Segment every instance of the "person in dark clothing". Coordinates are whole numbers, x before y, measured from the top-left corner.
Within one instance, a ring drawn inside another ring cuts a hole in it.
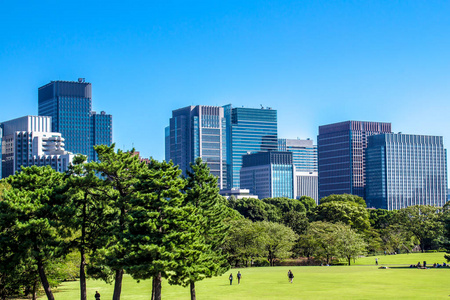
[[[95,296],[95,300],[100,300],[100,293],[97,291],[96,290]]]
[[[239,270],[237,274],[238,284],[240,284],[241,276],[242,276],[240,272]]]
[[[232,273],[231,272],[229,278],[230,282],[230,285],[232,285],[233,277]]]
[[[291,270],[289,270],[288,273],[288,278],[290,283],[293,283],[293,280],[294,276]]]

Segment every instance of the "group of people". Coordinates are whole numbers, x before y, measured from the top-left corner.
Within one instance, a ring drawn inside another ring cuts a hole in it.
[[[291,270],[289,270],[287,274],[288,276],[289,282],[292,283],[293,283],[293,280],[294,276]],[[241,279],[242,275],[239,270],[236,276],[238,280],[238,284],[240,284]],[[230,285],[232,285],[233,279],[233,275],[231,272],[229,276]]]
[[[240,281],[242,276],[240,272],[239,270],[237,274],[238,284],[240,284]],[[232,273],[231,272],[229,277],[230,285],[232,285],[233,277]]]
[[[416,268],[423,269],[427,269],[427,265],[425,260],[423,263],[423,266],[420,261],[419,261],[417,265],[410,265],[410,268]],[[435,268],[448,267],[449,265],[444,262],[443,264],[435,263],[433,264],[433,268]]]

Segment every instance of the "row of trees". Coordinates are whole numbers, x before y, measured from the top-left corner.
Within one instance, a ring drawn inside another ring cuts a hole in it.
[[[87,299],[86,275],[114,283],[114,299],[120,299],[123,274],[128,273],[136,280],[153,278],[152,299],[161,299],[161,279],[166,278],[172,284],[190,286],[191,298],[195,299],[195,282],[207,277],[219,275],[228,270],[229,266],[221,247],[229,227],[224,220],[234,215],[218,192],[216,177],[210,175],[208,167],[198,159],[185,179],[179,169],[171,163],[152,161],[143,164],[132,152],[115,151],[113,146],[97,146],[99,162],[86,163],[83,156],[76,157],[67,174],[58,173],[48,167],[35,167],[23,168],[21,172],[4,180],[0,204],[0,296],[3,300],[12,293],[22,290],[35,296],[39,281],[49,299],[55,299],[51,289],[61,278],[54,274],[59,261],[63,263],[68,254],[78,252],[81,299]]]
[[[230,199],[229,206],[250,220],[256,223],[263,221],[280,223],[292,229],[298,237],[291,250],[293,256],[303,256],[321,260],[325,263],[329,263],[331,258],[345,258],[350,263],[351,259],[363,254],[406,252],[420,249],[421,251],[432,250],[449,249],[450,215],[448,202],[443,208],[422,205],[412,206],[395,211],[391,211],[380,209],[367,209],[364,199],[358,196],[343,194],[345,195],[331,195],[320,200],[320,205],[316,206],[314,200],[308,197],[303,197],[298,200],[283,198],[259,199]],[[258,256],[263,256],[264,251],[260,248],[250,245],[248,251],[242,248],[240,252],[251,253],[256,249],[260,249]],[[246,255],[233,255],[234,259],[241,259],[244,264]],[[249,232],[252,226],[246,225]]]

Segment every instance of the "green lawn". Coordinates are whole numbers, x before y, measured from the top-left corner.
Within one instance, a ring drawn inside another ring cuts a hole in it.
[[[223,276],[209,279],[196,283],[197,299],[344,299],[450,299],[450,268],[444,269],[430,269],[424,270],[399,267],[393,267],[389,269],[379,269],[374,266],[374,256],[357,260],[357,264],[372,264],[372,266],[357,265],[353,266],[310,267],[272,267],[239,269],[243,275],[240,286],[235,281],[231,287],[228,281],[228,276],[231,271],[235,277],[238,269],[233,269]],[[151,287],[151,281],[142,281],[138,283],[129,276],[124,276],[122,300],[150,299]],[[410,264],[425,260],[429,263],[438,262],[443,263],[443,253],[428,253],[426,254],[417,254],[386,256],[379,257],[380,264]],[[62,285],[55,294],[55,298],[59,300],[70,300],[79,299],[79,282],[69,282]],[[190,299],[188,289],[177,286],[171,286],[164,282],[162,291],[163,299]],[[113,286],[91,280],[88,284],[88,298],[93,300],[96,289],[100,292],[103,300],[112,298]],[[289,268],[293,271],[295,276],[293,285],[288,282],[287,273]]]

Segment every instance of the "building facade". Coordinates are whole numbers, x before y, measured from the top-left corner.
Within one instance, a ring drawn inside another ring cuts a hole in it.
[[[110,146],[112,143],[112,116],[103,112],[99,115],[92,111],[92,85],[81,78],[77,81],[53,81],[48,84],[43,86],[38,89],[38,112],[39,116],[48,116],[52,117],[52,128],[53,132],[59,132],[66,138],[66,149],[71,152],[88,156],[88,160],[93,160],[95,156],[93,148],[94,145],[103,144]]]
[[[227,147],[227,168],[228,170],[227,189],[240,188],[240,173],[243,156],[249,153],[264,151],[276,151],[278,147],[277,114],[276,110],[269,108],[260,108],[262,109],[238,107],[234,108],[230,104],[223,107],[226,121]]]
[[[414,205],[430,205],[443,207],[447,200],[447,170],[446,151],[443,145],[443,136],[431,136],[390,133],[369,137],[366,152],[366,166],[367,180],[366,199],[370,207],[380,208],[389,210],[398,209]]]
[[[356,195],[361,197],[365,197],[365,152],[368,137],[379,134],[391,132],[391,123],[355,121],[344,122],[326,125],[319,127],[318,144],[318,178],[319,198],[334,194],[342,194],[346,193]]]
[[[293,153],[293,163],[295,167],[295,197],[298,198],[302,196],[310,196],[318,202],[318,187],[317,146],[313,145],[313,141],[309,139],[304,140],[300,139],[278,139],[278,151],[288,151]]]
[[[74,155],[64,149],[65,141],[61,134],[56,132],[51,132],[51,117],[33,116],[27,116],[1,123],[3,129],[2,146],[2,177],[5,178],[16,173],[16,171],[20,171],[22,167],[26,167],[34,165],[39,166],[44,166],[48,165],[58,172],[62,172],[66,171],[73,159]]]
[[[197,105],[199,106],[190,106],[172,111],[168,133],[166,128],[166,153],[170,153],[166,160],[172,160],[184,173],[190,168],[190,164],[199,157],[208,164],[212,174],[218,178],[218,182],[221,189],[227,187],[226,140],[226,126],[223,107]]]
[[[286,197],[292,199],[294,198],[294,167],[292,158],[293,156],[291,152],[270,151],[268,152],[261,152],[245,155],[243,156],[242,165],[240,172],[240,182],[241,188],[248,189],[252,194],[257,195],[259,199],[279,197]]]

